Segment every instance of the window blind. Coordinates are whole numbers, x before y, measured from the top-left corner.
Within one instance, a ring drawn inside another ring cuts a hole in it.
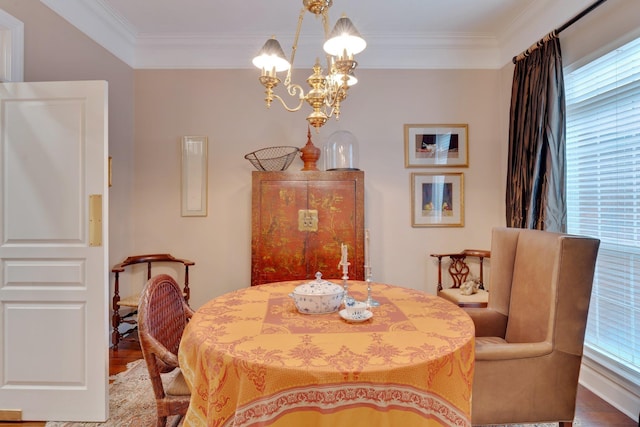
[[[604,360],[608,368],[640,386],[640,101],[640,38],[614,50],[565,76],[567,130],[566,139],[568,232],[601,238],[585,340],[585,353],[593,352],[600,361]]]

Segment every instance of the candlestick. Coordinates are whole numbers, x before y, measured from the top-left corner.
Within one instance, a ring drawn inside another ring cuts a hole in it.
[[[348,268],[349,264],[348,259],[348,248],[346,244],[342,243],[341,246],[341,258],[340,265],[342,265],[343,275],[342,277],[343,281],[343,287],[344,291],[343,296],[343,303],[346,303],[347,298],[349,298],[348,291],[348,278],[349,280],[348,272]]]
[[[369,247],[370,241],[369,230],[365,228],[365,263],[364,267],[365,273],[365,277],[367,285],[367,297],[366,302],[368,307],[376,307],[380,305],[379,301],[372,298],[371,293],[371,273],[370,254]]]
[[[364,250],[365,256],[365,267],[370,267],[369,248],[369,230],[365,228],[365,246]]]

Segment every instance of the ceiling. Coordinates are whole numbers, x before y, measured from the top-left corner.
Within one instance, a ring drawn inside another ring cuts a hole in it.
[[[135,68],[250,68],[251,59],[269,36],[276,35],[288,56],[303,0],[42,0],[41,1],[128,64]],[[368,42],[368,47],[358,58],[360,68],[498,68],[538,39],[587,7],[591,0],[421,0],[335,0],[329,12],[331,26],[345,12]],[[296,58],[296,65],[310,67],[317,56],[321,56],[322,23],[306,12]]]

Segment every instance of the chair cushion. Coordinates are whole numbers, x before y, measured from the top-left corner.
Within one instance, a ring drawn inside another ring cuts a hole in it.
[[[485,290],[480,290],[476,293],[471,295],[462,295],[460,288],[447,288],[449,289],[444,289],[438,292],[438,296],[448,300],[460,306],[480,306],[485,307],[487,306],[489,293]]]
[[[503,338],[491,336],[486,336],[488,337],[476,337],[476,347],[488,344],[506,344],[507,342]]]
[[[129,307],[136,308],[138,307],[141,295],[139,294],[134,294],[136,295],[129,296],[121,299],[117,304],[122,307]],[[183,291],[183,297],[186,298],[186,295]]]
[[[166,395],[171,396],[190,396],[190,390],[188,386],[180,369],[178,368],[176,373],[165,387],[165,391]]]

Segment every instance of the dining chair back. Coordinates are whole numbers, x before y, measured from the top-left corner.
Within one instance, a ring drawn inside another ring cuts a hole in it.
[[[492,256],[489,250],[466,249],[462,251],[454,253],[439,253],[429,255],[437,259],[438,272],[437,295],[454,303],[461,307],[486,307],[488,303],[488,292],[484,285],[484,261]],[[479,273],[475,279],[477,286],[471,294],[462,290],[466,281],[472,277],[470,260],[477,261]],[[443,282],[442,273],[445,268],[448,273],[451,280],[451,287],[444,287]],[[443,258],[448,259],[448,264],[443,264]]]
[[[160,274],[149,279],[143,290],[138,308],[138,323],[140,344],[147,367],[155,396],[157,409],[157,427],[166,426],[167,417],[171,415],[186,415],[190,400],[190,391],[179,368],[177,354],[184,329],[193,312],[185,302],[182,291],[176,282],[170,275]],[[163,382],[162,374],[167,374]]]

